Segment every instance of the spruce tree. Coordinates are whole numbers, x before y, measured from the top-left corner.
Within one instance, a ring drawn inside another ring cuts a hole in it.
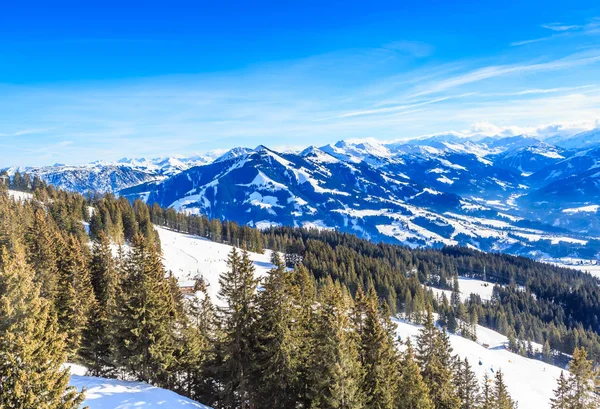
[[[436,409],[458,409],[460,406],[460,400],[453,385],[453,375],[451,370],[452,364],[451,351],[447,334],[436,329],[433,323],[433,314],[429,306],[426,316],[424,326],[420,331],[417,341],[417,360],[421,368],[423,378],[430,390],[433,403]]]
[[[569,409],[572,407],[571,404],[572,399],[571,396],[571,392],[569,383],[567,379],[564,375],[564,373],[562,370],[557,383],[557,387],[554,391],[554,396],[551,400],[551,409]]]
[[[465,358],[464,361],[458,360],[457,365],[457,371],[455,375],[455,381],[456,387],[461,403],[460,409],[475,409],[479,408],[480,401],[479,388],[477,377],[471,368],[467,358]]]
[[[79,393],[73,388],[68,386],[69,378],[69,371],[61,367],[66,357],[64,340],[59,331],[50,303],[39,296],[39,286],[34,283],[34,274],[26,262],[22,245],[16,244],[11,258],[5,250],[0,264],[0,380],[0,408],[72,409],[79,408],[84,398],[84,393]]]
[[[419,367],[415,360],[413,348],[409,338],[406,345],[406,351],[401,361],[399,378],[395,401],[397,409],[433,409],[434,407],[429,394],[429,389],[422,378]]]
[[[26,233],[27,255],[27,261],[33,268],[35,272],[35,281],[41,285],[41,295],[47,299],[54,300],[57,294],[58,288],[59,275],[57,263],[57,248],[56,244],[59,240],[58,233],[52,227],[51,221],[44,209],[36,209],[34,214],[33,223]]]
[[[367,297],[359,296],[356,303],[359,314],[358,320],[360,324],[358,328],[360,340],[359,355],[364,370],[364,374],[361,386],[365,399],[365,408],[382,409],[390,409],[394,407],[394,399],[396,392],[397,355],[394,343],[394,325],[384,326],[384,320],[389,322],[389,309],[383,308],[384,313],[380,315],[379,302],[372,286]]]
[[[340,408],[353,409],[363,408],[364,398],[360,387],[363,376],[359,358],[357,337],[353,329],[349,314],[352,307],[352,300],[345,297],[341,287],[339,283],[334,283],[329,276],[320,292],[320,307],[316,313],[313,337],[314,351],[311,357],[310,380],[310,386],[311,408],[328,409]]]
[[[233,248],[228,259],[229,270],[219,277],[220,289],[219,296],[225,305],[220,311],[223,329],[223,338],[218,347],[217,356],[222,358],[217,376],[219,406],[225,408],[249,408],[252,389],[251,369],[253,363],[252,354],[254,343],[254,337],[253,330],[256,317],[256,292],[258,281],[254,276],[254,267],[245,249],[240,256],[237,250]]]
[[[114,339],[114,346],[118,360],[126,370],[141,380],[167,388],[172,382],[169,371],[175,365],[174,352],[175,307],[169,284],[157,248],[148,242],[144,236],[137,234],[132,243],[132,248],[124,260],[121,273],[123,277],[122,288],[118,296],[115,320],[117,329]]]
[[[56,302],[59,324],[61,328],[66,334],[67,347],[69,352],[73,355],[77,353],[81,344],[82,335],[88,323],[93,305],[95,300],[87,263],[80,243],[74,235],[70,235],[66,243],[60,242],[61,249],[58,264],[60,277]]]
[[[297,331],[296,334],[299,343],[297,373],[297,379],[298,403],[303,408],[309,408],[311,403],[310,394],[311,359],[314,355],[314,340],[312,336],[314,331],[315,321],[314,317],[316,301],[316,291],[314,278],[304,266],[301,265],[293,271],[292,279],[293,285],[297,290],[293,293],[296,296],[295,303],[299,308],[296,318]]]
[[[569,380],[569,385],[572,396],[570,400],[572,409],[591,409],[596,408],[600,405],[599,398],[595,390],[595,375],[593,369],[592,363],[587,357],[587,351],[583,348],[576,348],[569,366],[569,370],[571,374]]]
[[[120,281],[108,238],[104,232],[100,231],[92,247],[92,256],[90,264],[91,281],[95,297],[95,303],[88,326],[84,333],[84,341],[80,353],[88,368],[91,375],[96,376],[112,374],[115,366],[113,348],[112,349],[115,323],[111,321],[114,316],[118,293],[120,289]]]
[[[493,409],[516,409],[516,403],[512,399],[507,389],[502,371],[498,370],[496,373],[494,382],[493,391]]]
[[[493,386],[492,380],[489,376],[487,371],[484,376],[481,397],[480,409],[495,409],[494,403]]]
[[[297,384],[300,344],[301,340],[298,316],[301,312],[298,303],[297,289],[292,282],[292,274],[286,271],[283,262],[277,257],[275,268],[270,271],[263,283],[263,289],[259,292],[257,304],[259,314],[255,324],[254,333],[256,337],[254,373],[252,377],[255,383],[253,403],[257,407],[283,409],[294,407],[298,395]]]

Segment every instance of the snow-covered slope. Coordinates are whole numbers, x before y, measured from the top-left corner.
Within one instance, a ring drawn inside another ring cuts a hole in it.
[[[173,273],[180,282],[192,280],[196,277],[202,277],[208,285],[208,293],[217,305],[221,303],[218,297],[219,288],[219,276],[227,270],[227,258],[233,246],[213,242],[207,239],[175,232],[160,227],[156,227],[160,237],[163,253],[165,268]],[[254,263],[256,277],[263,277],[273,266],[270,262],[271,251],[265,251],[265,254],[249,253],[250,258]]]
[[[462,358],[468,358],[476,373],[482,377],[486,371],[493,377],[492,370],[502,369],[506,376],[506,382],[513,397],[518,400],[521,408],[531,408],[542,409],[549,408],[549,400],[561,369],[536,360],[525,358],[506,350],[503,346],[508,342],[505,336],[486,328],[477,326],[478,343],[450,334],[451,343],[455,353]],[[163,228],[157,228],[163,248],[165,266],[179,278],[183,280],[191,278],[199,271],[209,283],[209,294],[218,304],[218,276],[227,269],[226,258],[233,247],[189,235],[173,232]],[[481,295],[483,299],[490,299],[493,286],[482,281],[460,278],[459,287],[464,298],[473,293]],[[269,262],[270,252],[263,254],[249,253],[254,262],[257,277],[263,276],[273,265]],[[416,336],[420,327],[408,323],[396,320],[398,327],[397,333],[403,340],[408,336]],[[484,348],[483,344],[489,345],[490,349]]]
[[[17,201],[22,201],[31,200],[33,196],[31,193],[28,193],[19,191],[9,190],[8,193],[9,197],[10,197]]]
[[[86,398],[82,406],[87,406],[91,409],[211,409],[209,407],[186,398],[171,391],[149,385],[141,382],[125,381],[104,378],[76,375],[72,375],[69,384],[76,387],[80,390],[86,387]]]
[[[456,335],[450,334],[450,340],[453,352],[463,359],[467,358],[477,375],[483,380],[485,372],[492,378],[497,370],[501,369],[505,376],[505,380],[509,391],[514,399],[518,401],[519,408],[544,409],[550,408],[550,399],[553,395],[553,390],[556,386],[556,381],[561,372],[560,368],[535,360],[526,358],[506,350],[503,345],[506,341],[506,337],[488,329],[478,326],[477,330],[479,341],[474,342]],[[417,335],[420,327],[398,320],[394,320],[398,326],[397,333],[400,338],[406,340],[408,336],[414,339]],[[489,349],[482,346],[483,343],[488,344]]]
[[[476,373],[482,378],[486,372],[493,377],[493,372],[502,369],[510,392],[515,399],[519,401],[519,408],[549,409],[549,400],[561,369],[535,360],[525,358],[506,350],[504,346],[507,342],[506,337],[489,329],[477,326],[478,342],[474,342],[455,335],[450,335],[451,344],[455,354],[463,358],[468,358]],[[217,243],[194,236],[175,232],[158,227],[163,253],[165,267],[173,273],[181,281],[189,280],[200,274],[208,284],[209,294],[215,303],[221,303],[217,296],[219,288],[218,280],[220,275],[227,270],[227,255],[231,252],[232,246]],[[209,408],[171,392],[142,383],[84,376],[85,370],[77,366],[72,366],[71,386],[87,388],[87,397],[85,403],[92,409],[108,409],[163,408],[168,409]],[[484,299],[489,298],[492,286],[478,280],[460,279],[459,284],[463,297],[471,293],[480,294]],[[265,254],[249,253],[256,269],[256,277],[262,277],[273,266],[269,261],[271,252],[266,250]],[[419,326],[395,319],[398,326],[397,333],[400,338],[414,337],[418,334]],[[487,344],[489,349],[481,345]]]

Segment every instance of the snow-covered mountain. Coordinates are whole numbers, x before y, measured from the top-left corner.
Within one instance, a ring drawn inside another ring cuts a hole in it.
[[[52,185],[68,190],[83,193],[94,191],[102,193],[115,193],[123,189],[153,181],[158,181],[177,174],[192,167],[204,165],[211,163],[222,155],[223,151],[213,151],[202,155],[197,155],[190,157],[177,156],[148,159],[144,158],[123,158],[115,162],[96,161],[86,165],[74,166],[59,164],[41,167],[13,167],[5,169],[11,177],[17,171],[39,177]]]
[[[192,157],[173,157],[157,159],[125,159],[115,163],[96,163],[77,167],[61,165],[26,170],[58,186],[81,192],[92,190],[117,193],[133,200],[137,198],[187,212],[227,219],[259,227],[286,225],[339,229],[367,238],[414,246],[465,245],[488,251],[499,251],[541,258],[579,257],[588,259],[599,256],[600,219],[596,211],[573,211],[580,208],[597,210],[600,203],[599,171],[600,145],[569,150],[529,136],[465,138],[452,133],[411,141],[383,144],[374,140],[337,142],[319,147],[311,146],[299,152],[281,153],[261,145],[255,149],[239,147],[228,151]]]

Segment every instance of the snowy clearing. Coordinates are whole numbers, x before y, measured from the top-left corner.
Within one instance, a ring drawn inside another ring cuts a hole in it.
[[[165,268],[171,271],[180,282],[194,279],[197,276],[202,276],[208,285],[208,292],[215,304],[219,305],[218,293],[220,288],[218,280],[220,275],[227,271],[227,258],[233,246],[213,242],[207,239],[196,236],[179,233],[158,226],[154,226],[159,234],[162,247]],[[270,261],[271,251],[266,250],[264,254],[248,253],[256,269],[256,277],[263,277],[273,266]]]
[[[25,201],[30,200],[34,197],[31,193],[22,192],[20,191],[8,190],[8,195],[13,199],[21,202]]]
[[[494,284],[480,280],[463,277],[459,277],[459,291],[463,302],[467,301],[470,297],[471,294],[478,294],[484,302],[491,300],[493,292]],[[440,297],[444,293],[449,301],[453,291],[440,289],[432,287],[427,287],[427,289],[431,289],[435,295]]]
[[[102,378],[77,375],[72,375],[70,379],[70,385],[77,387],[80,390],[85,387],[86,389],[86,398],[82,406],[89,406],[90,409],[136,409],[140,408],[147,409],[191,409],[195,408],[206,409],[210,409],[209,407],[186,398],[171,391],[152,386],[146,383]]]

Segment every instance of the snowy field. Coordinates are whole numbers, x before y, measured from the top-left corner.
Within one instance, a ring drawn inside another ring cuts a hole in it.
[[[459,277],[459,290],[461,295],[461,299],[463,302],[468,300],[471,294],[478,294],[484,302],[491,300],[494,284],[486,282],[481,280]],[[432,290],[434,294],[439,297],[444,293],[449,301],[450,299],[452,291],[430,287],[426,287]]]
[[[33,195],[30,193],[23,192],[11,190],[8,190],[9,197],[10,197],[18,201],[24,201],[29,200],[33,198]]]
[[[556,386],[556,381],[562,369],[543,362],[522,357],[507,350],[501,345],[505,342],[506,337],[491,330],[478,326],[477,333],[479,342],[489,344],[491,348],[488,349],[479,344],[456,335],[449,334],[454,354],[458,354],[462,359],[467,358],[473,369],[481,380],[486,372],[492,379],[497,370],[501,369],[505,376],[505,381],[512,396],[519,404],[519,408],[536,409],[550,409],[550,399],[553,395],[553,390]],[[398,325],[397,333],[404,341],[408,337],[414,338],[418,335],[419,327],[399,320],[394,320]]]
[[[208,293],[218,306],[220,302],[217,296],[220,288],[218,280],[220,275],[227,271],[227,258],[233,246],[213,242],[207,239],[196,236],[179,233],[156,226],[162,245],[165,268],[171,271],[180,282],[192,280],[198,275],[202,276],[208,285]],[[254,264],[257,277],[261,277],[274,267],[270,260],[272,251],[266,250],[264,254],[248,253]]]
[[[546,262],[557,266],[562,267],[578,270],[579,271],[588,273],[595,277],[600,278],[600,260],[592,260],[576,258],[568,257],[557,259],[551,259],[541,260],[542,262]]]

